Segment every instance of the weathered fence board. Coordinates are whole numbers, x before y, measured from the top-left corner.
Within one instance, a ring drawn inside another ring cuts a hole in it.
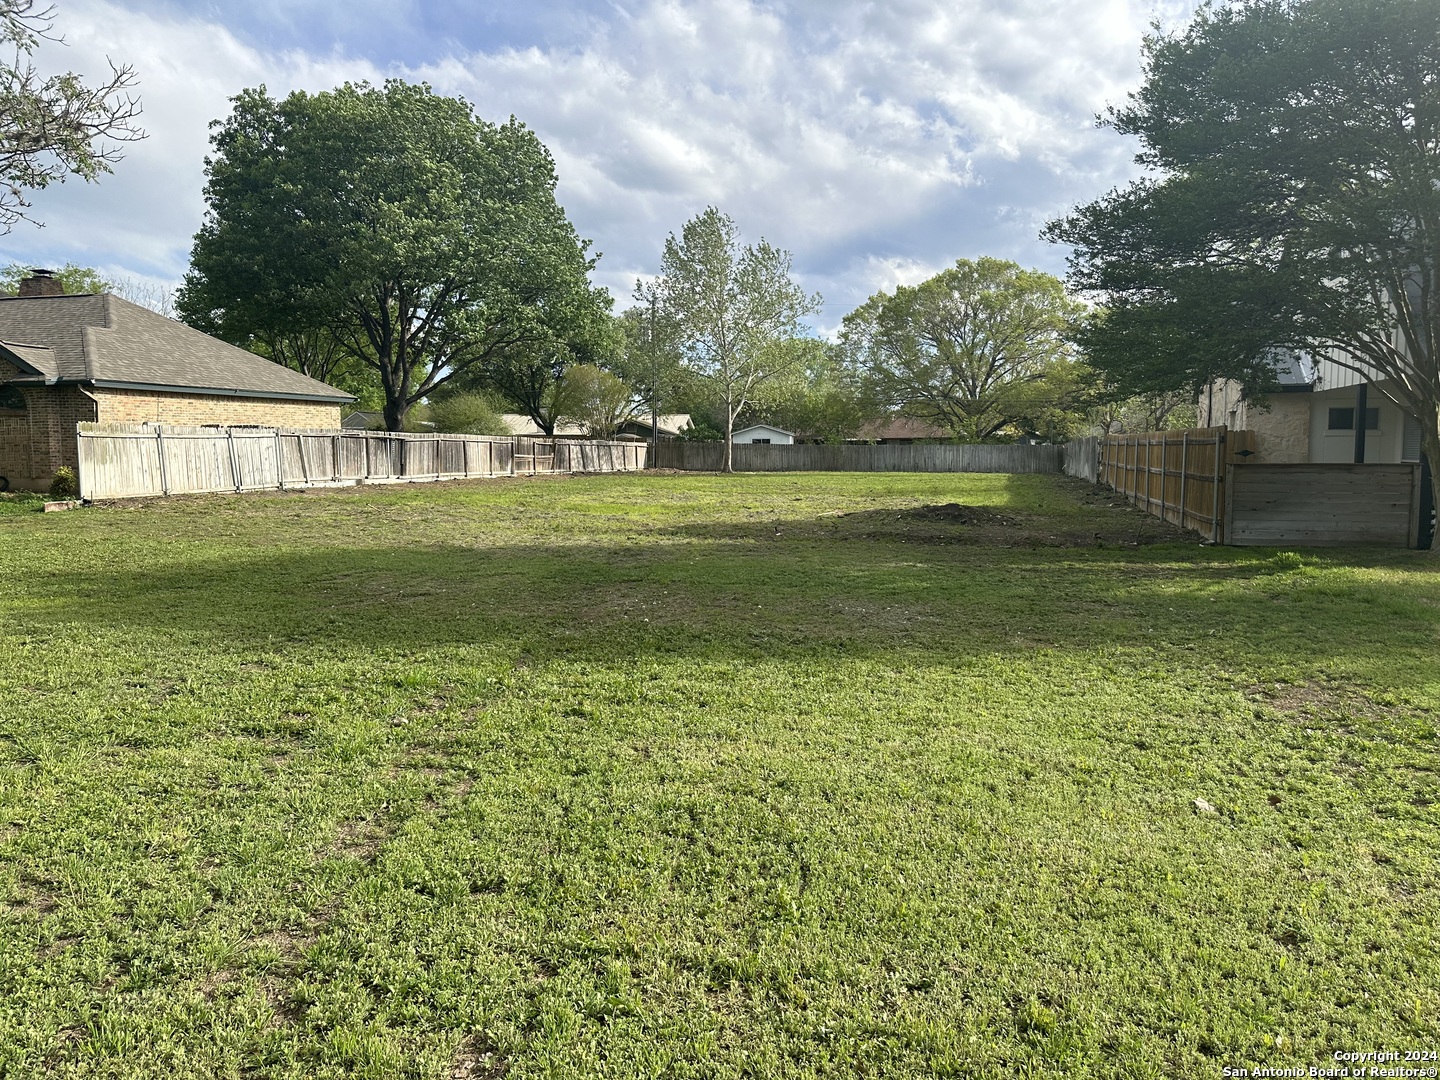
[[[733,448],[733,468],[738,472],[841,471],[1050,473],[1062,471],[1064,447],[1016,444],[858,444],[836,445],[802,444],[736,444]],[[693,471],[717,471],[723,467],[724,443],[668,440],[660,442],[654,463],[657,467]]]
[[[1068,475],[1094,483],[1100,479],[1100,440],[1097,435],[1073,440],[1063,446],[1063,471]]]
[[[1238,546],[1327,546],[1357,544],[1413,548],[1419,540],[1420,466],[1408,464],[1245,464],[1231,467],[1229,477],[1226,542]]]
[[[631,471],[645,469],[647,448],[644,443],[464,435],[282,430],[261,428],[193,427],[83,423],[78,426],[81,494],[86,499],[130,498],[155,495],[268,490],[362,483],[402,482],[547,473]]]

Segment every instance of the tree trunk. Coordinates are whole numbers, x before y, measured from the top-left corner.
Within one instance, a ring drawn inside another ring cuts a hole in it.
[[[390,432],[403,432],[408,408],[402,396],[388,394],[384,408],[384,415],[386,430]]]
[[[650,442],[650,467],[654,468],[658,455],[658,444],[659,440],[658,427],[658,403],[652,403],[651,411],[652,431]]]
[[[1428,418],[1422,416],[1421,445],[1422,454],[1429,464],[1432,513],[1440,509],[1440,429],[1435,412],[1428,410]],[[1440,555],[1440,538],[1432,535],[1430,548],[1431,554]],[[1421,520],[1420,529],[1422,535],[1429,529],[1429,523]]]
[[[735,414],[728,399],[725,404],[726,421],[725,438],[725,445],[723,459],[723,472],[728,474],[733,473],[733,427]]]

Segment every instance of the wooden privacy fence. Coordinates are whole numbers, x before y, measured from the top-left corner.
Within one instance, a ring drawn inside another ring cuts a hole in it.
[[[1430,522],[1420,517],[1425,501],[1420,464],[1247,464],[1231,467],[1226,494],[1227,499],[1225,543],[1240,546],[1323,546],[1357,544],[1397,547],[1427,547]]]
[[[1094,483],[1099,482],[1100,439],[1097,435],[1072,440],[1063,446],[1063,471],[1068,475]]]
[[[81,423],[78,427],[80,495],[87,500],[178,494],[272,490],[325,486],[579,472],[617,472],[645,469],[647,448],[643,443],[552,439],[536,437],[291,430],[242,427],[206,427]]]
[[[1231,431],[1223,427],[1106,436],[1101,442],[1098,463],[1098,480],[1122,493],[1136,506],[1179,527],[1196,530],[1218,544],[1225,541],[1226,467],[1254,453],[1253,434],[1247,431]]]
[[[1201,533],[1214,542],[1240,546],[1268,545],[1323,546],[1358,544],[1399,547],[1429,547],[1431,530],[1422,467],[1417,464],[1274,464],[1254,462],[1254,433],[1220,428],[1110,436],[1101,441],[1098,460],[1099,479],[1153,515]]]
[[[732,467],[738,472],[831,471],[1046,473],[1061,472],[1064,450],[1062,446],[1010,444],[858,444],[836,445],[802,444],[735,444]],[[656,467],[695,471],[718,471],[723,467],[724,443],[714,442],[689,442],[682,440],[661,441],[654,462]]]

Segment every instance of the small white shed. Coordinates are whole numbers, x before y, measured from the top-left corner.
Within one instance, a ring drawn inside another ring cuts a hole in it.
[[[794,438],[793,433],[768,425],[761,424],[751,426],[733,433],[732,440],[733,444],[794,444]]]

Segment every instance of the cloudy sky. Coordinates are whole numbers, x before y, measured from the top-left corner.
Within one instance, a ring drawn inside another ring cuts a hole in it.
[[[243,88],[263,84],[274,94],[399,75],[465,97],[489,120],[516,115],[538,132],[558,161],[561,200],[579,230],[603,254],[596,278],[624,303],[638,276],[655,272],[664,236],[711,203],[735,217],[747,239],[762,236],[792,251],[804,285],[825,295],[822,331],[876,290],[922,279],[958,258],[996,255],[1059,273],[1065,255],[1037,239],[1044,220],[1133,176],[1133,146],[1092,119],[1138,83],[1140,39],[1153,19],[1170,28],[1188,19],[1192,0],[770,0],[531,0],[527,4],[433,0],[129,0],[57,0],[57,25],[67,44],[45,44],[35,58],[42,68],[103,75],[107,58],[136,67],[149,137],[96,185],[73,181],[34,197],[43,230],[22,224],[0,240],[3,261],[88,264],[112,276],[173,285],[187,266],[190,241],[203,216],[202,184],[209,122],[228,113],[228,99]]]

